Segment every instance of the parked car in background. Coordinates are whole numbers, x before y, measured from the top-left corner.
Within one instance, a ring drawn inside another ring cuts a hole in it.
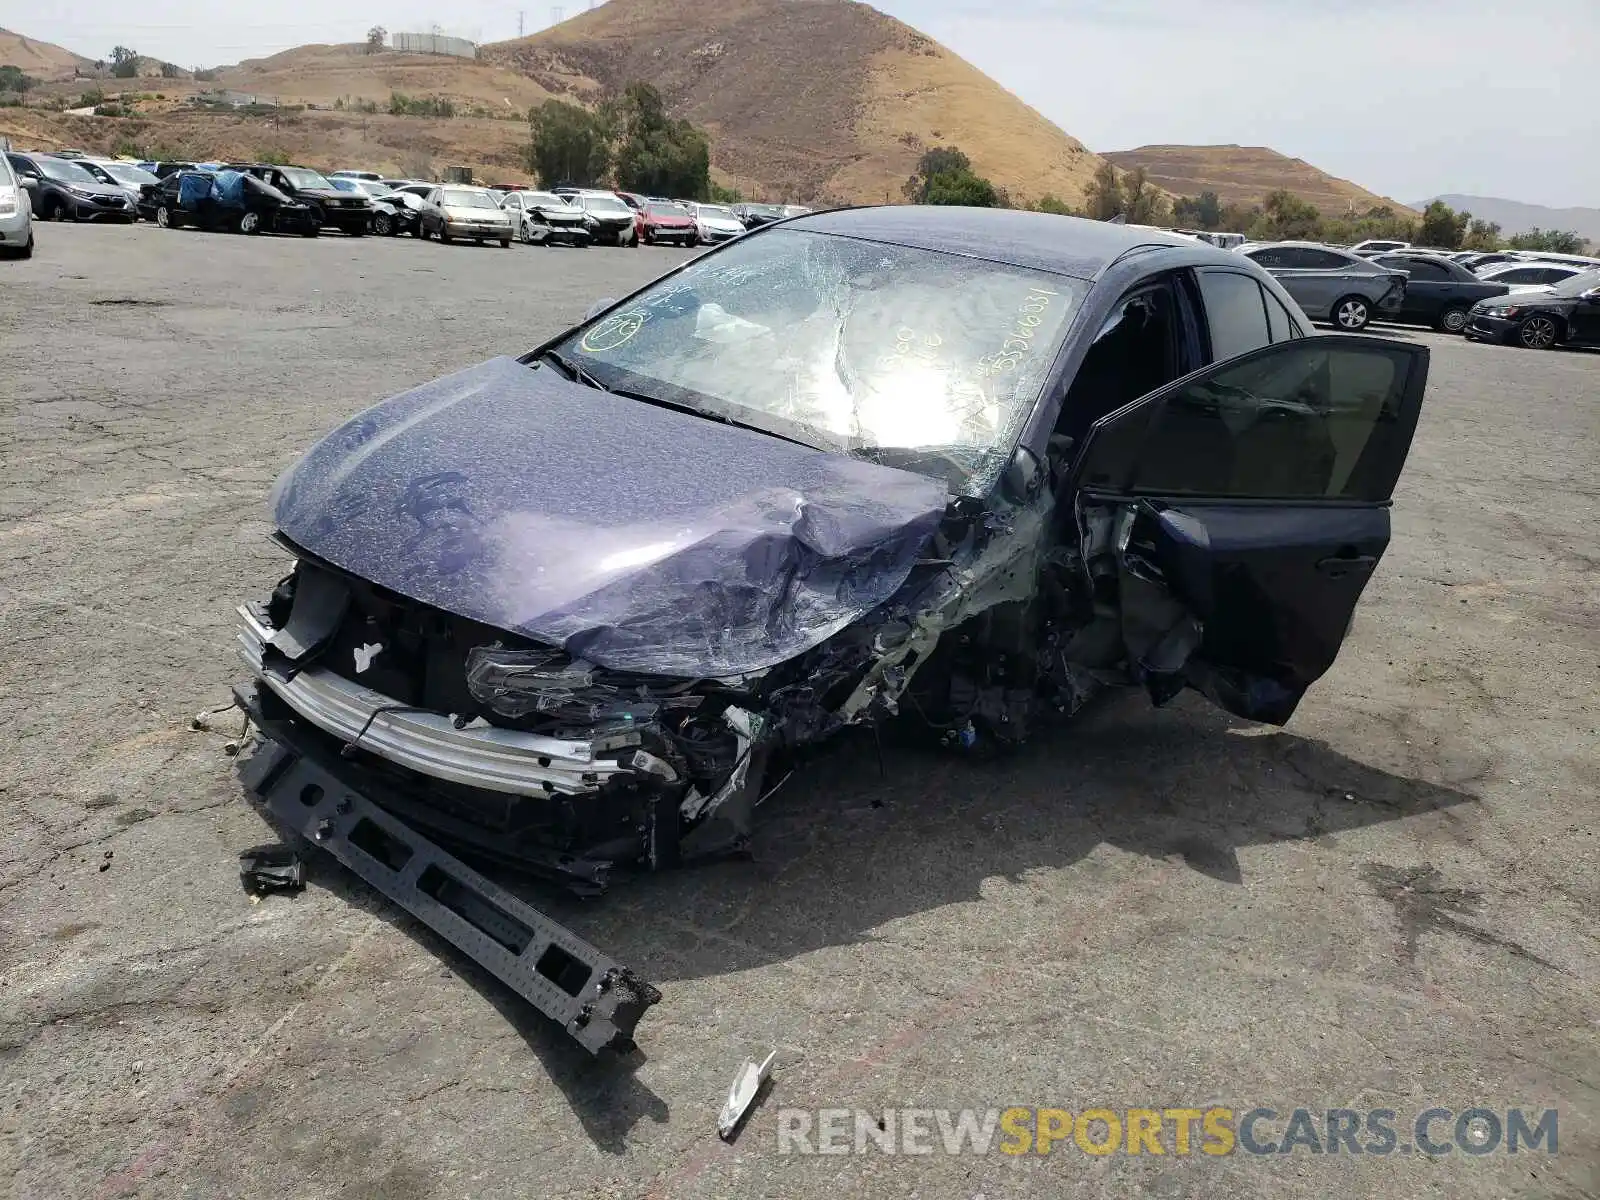
[[[1461,333],[1468,322],[1470,309],[1480,300],[1506,294],[1507,285],[1481,279],[1459,264],[1441,256],[1410,251],[1375,255],[1370,261],[1379,266],[1406,272],[1407,280],[1403,301],[1399,311],[1384,314],[1391,319],[1424,323],[1449,333]]]
[[[559,196],[549,192],[527,190],[510,193],[501,207],[511,216],[521,242],[532,245],[549,245],[559,242],[581,247],[590,245],[591,235],[585,213]]]
[[[735,213],[748,230],[752,229],[784,219],[784,206],[780,205],[743,203],[734,207]]]
[[[137,215],[135,204],[121,187],[101,182],[76,162],[45,154],[8,153],[7,157],[14,172],[20,180],[32,182],[33,215],[40,220],[109,221],[132,223]]]
[[[381,173],[357,170],[340,170],[332,172],[328,177],[330,180],[344,178],[377,182],[382,179]]]
[[[288,196],[274,186],[248,173],[224,169],[218,173],[195,170],[172,173],[155,185],[155,223],[160,227],[174,229],[188,227],[245,234],[282,233],[316,237],[323,225],[311,205]]]
[[[13,257],[30,258],[34,252],[35,242],[32,224],[32,200],[30,191],[17,176],[6,155],[0,154],[0,253]]]
[[[369,229],[373,213],[370,200],[366,195],[342,191],[318,172],[305,167],[255,163],[251,164],[232,164],[231,169],[246,172],[269,184],[285,195],[308,205],[324,227],[335,227],[349,236],[362,237]]]
[[[1399,240],[1383,239],[1367,239],[1350,247],[1350,253],[1363,256],[1411,248],[1411,243]]]
[[[1480,251],[1465,253],[1456,260],[1471,271],[1477,272],[1487,267],[1507,262],[1518,262],[1523,261],[1524,256],[1516,252],[1485,252]]]
[[[1344,332],[1360,332],[1374,317],[1399,313],[1403,305],[1407,276],[1402,272],[1379,266],[1360,255],[1305,241],[1265,244],[1246,244],[1236,251],[1271,272],[1313,320],[1329,322]]]
[[[1539,262],[1517,261],[1492,265],[1475,272],[1479,279],[1509,286],[1512,291],[1531,289],[1558,284],[1584,273],[1585,268],[1575,265]]]
[[[1475,305],[1464,332],[1469,339],[1508,342],[1532,349],[1549,349],[1558,345],[1600,346],[1600,269],[1572,276],[1546,289],[1512,293],[1506,297],[1486,300]]]
[[[195,169],[197,164],[193,162],[183,161],[142,161],[136,164],[139,168],[163,179],[179,170]]]
[[[637,225],[638,217],[634,209],[613,193],[594,190],[574,190],[569,193],[563,193],[558,189],[556,194],[566,194],[567,201],[583,211],[593,240],[620,246],[638,246],[640,237]]]
[[[381,194],[373,198],[372,233],[377,236],[420,235],[421,216],[427,205],[423,198],[412,193],[396,192],[383,192],[379,184]]]
[[[702,244],[716,244],[733,239],[746,232],[743,222],[739,220],[730,206],[704,203],[697,203],[692,205],[690,210],[696,224],[698,239]]]
[[[502,247],[509,247],[514,233],[512,216],[500,208],[486,189],[461,185],[436,185],[428,196],[420,215],[418,236],[425,239],[432,235],[445,244],[459,239],[481,244],[487,240],[498,241]]]
[[[642,239],[646,244],[667,244],[676,243],[685,246],[694,246],[698,240],[697,222],[685,207],[673,202],[649,201],[639,216],[643,226]]]
[[[136,218],[140,213],[140,204],[143,187],[160,182],[158,177],[134,164],[117,160],[88,158],[73,160],[101,182],[118,187],[123,190],[133,204]]]

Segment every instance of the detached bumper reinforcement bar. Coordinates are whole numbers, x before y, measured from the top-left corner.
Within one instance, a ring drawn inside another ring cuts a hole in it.
[[[632,1033],[645,1011],[661,999],[659,990],[567,929],[505,891],[354,790],[320,754],[307,753],[262,716],[255,684],[236,686],[235,697],[261,730],[264,739],[252,757],[239,766],[242,780],[282,828],[303,835],[473,959],[545,1015],[560,1023],[591,1055],[609,1049],[625,1054],[633,1049]]]

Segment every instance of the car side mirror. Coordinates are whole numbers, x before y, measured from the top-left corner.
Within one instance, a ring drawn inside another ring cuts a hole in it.
[[[592,320],[616,303],[615,298],[607,297],[593,302],[584,315],[584,321]]]
[[[1588,290],[1580,294],[1580,299],[1585,302],[1590,303],[1600,303],[1600,287],[1595,287]]]
[[[1008,501],[1020,505],[1028,503],[1037,493],[1044,479],[1044,473],[1036,456],[1027,447],[1019,447],[1000,478],[1000,492]]]

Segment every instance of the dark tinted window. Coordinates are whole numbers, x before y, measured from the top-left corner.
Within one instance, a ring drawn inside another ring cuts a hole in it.
[[[1417,280],[1446,281],[1453,279],[1451,272],[1442,264],[1424,259],[1413,258],[1402,260],[1396,265],[1402,270],[1407,271],[1411,278]]]
[[[1272,342],[1262,298],[1262,290],[1256,280],[1247,275],[1208,270],[1199,273],[1199,281],[1210,329],[1213,361],[1224,361]]]
[[[1267,288],[1261,288],[1266,308],[1271,338],[1274,343],[1289,340],[1299,335],[1295,327],[1295,323],[1286,309]]]
[[[1152,406],[1160,409],[1149,420],[1149,431],[1134,458],[1131,489],[1151,494],[1257,498],[1323,498],[1381,501],[1389,498],[1412,433],[1404,402],[1414,352],[1405,347],[1347,343],[1335,338],[1307,338],[1242,363],[1221,365]],[[1094,470],[1107,453],[1097,435],[1086,479],[1116,476],[1116,464]],[[1126,439],[1106,439],[1124,462],[1130,457]]]
[[[1336,270],[1345,268],[1351,265],[1351,258],[1333,251],[1310,248],[1300,248],[1295,251],[1299,260],[1296,265],[1308,269]]]

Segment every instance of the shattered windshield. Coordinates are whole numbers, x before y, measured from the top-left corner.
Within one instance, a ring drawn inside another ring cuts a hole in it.
[[[605,387],[684,406],[822,448],[945,479],[955,491],[980,496],[992,488],[1024,427],[1084,289],[1076,280],[989,261],[784,228],[763,234],[696,262],[565,341],[558,352]]]

